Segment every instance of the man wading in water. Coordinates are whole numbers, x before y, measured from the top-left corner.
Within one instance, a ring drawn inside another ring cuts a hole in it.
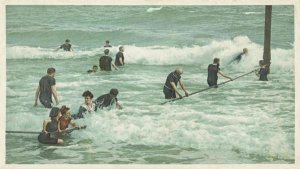
[[[37,106],[37,101],[38,97],[40,101],[46,108],[51,108],[52,106],[52,93],[53,95],[57,105],[59,104],[58,99],[56,88],[56,82],[54,77],[56,72],[54,68],[48,68],[47,73],[47,75],[46,75],[40,79],[39,84],[39,85],[36,90],[34,107],[35,106]]]
[[[208,69],[208,71],[207,82],[210,87],[212,86],[217,87],[218,75],[219,74],[224,77],[229,79],[231,80],[233,79],[227,76],[222,72],[221,73],[219,66],[220,60],[219,58],[215,58],[214,57],[213,64],[209,64]]]
[[[189,93],[187,92],[183,83],[181,80],[181,75],[183,74],[183,70],[180,68],[176,68],[176,70],[175,71],[170,73],[167,77],[165,84],[163,88],[163,92],[165,96],[165,99],[169,99],[176,98],[176,92],[181,99],[182,97],[182,95],[178,92],[177,87],[177,85],[178,81],[181,87],[185,93],[185,96],[189,96]]]
[[[103,71],[111,71],[111,66],[112,66],[116,69],[114,70],[118,70],[118,68],[112,63],[112,59],[109,55],[108,57],[109,53],[109,49],[105,49],[104,51],[104,55],[100,57],[99,62],[99,66],[102,72]]]

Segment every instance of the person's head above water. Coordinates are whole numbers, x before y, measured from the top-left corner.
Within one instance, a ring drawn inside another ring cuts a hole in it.
[[[66,38],[65,43],[69,44],[67,43],[70,43],[70,41],[71,40],[67,39]]]
[[[246,53],[244,54],[248,53],[248,49],[246,48],[244,48],[243,51],[243,53]]]
[[[119,49],[119,51],[123,52],[124,51],[124,47],[122,46],[120,46]]]
[[[97,65],[93,65],[93,70],[97,70],[98,68],[98,66]]]
[[[220,60],[219,58],[214,58],[213,63],[215,64],[219,64]]]
[[[51,111],[50,112],[49,116],[53,122],[54,119],[56,121],[60,118],[61,114],[60,109],[57,107],[52,107]]]
[[[70,114],[70,110],[69,112],[70,108],[65,105],[63,105],[60,110],[62,116],[68,117]]]
[[[263,66],[264,64],[264,60],[260,60],[259,62],[259,66]]]
[[[57,107],[52,107],[50,111],[49,117],[56,117],[59,113],[60,109]]]
[[[85,98],[85,104],[90,105],[88,104],[92,104],[93,94],[88,90],[86,91],[81,95]]]
[[[175,73],[178,75],[184,74],[183,73],[183,72],[182,68],[179,68],[179,67],[175,69]]]
[[[113,88],[113,89],[110,90],[110,94],[114,95],[116,97],[118,94],[118,89]]]
[[[93,98],[93,94],[88,90],[86,91],[81,95],[84,97],[88,97]]]
[[[55,68],[51,68],[53,67],[47,69],[47,74],[51,76],[52,75],[53,77],[56,71]]]
[[[109,44],[110,43],[109,40],[106,40],[106,44]]]
[[[104,52],[105,55],[108,55],[109,53],[109,49],[105,49]]]

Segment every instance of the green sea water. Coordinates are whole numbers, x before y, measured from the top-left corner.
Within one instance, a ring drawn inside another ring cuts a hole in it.
[[[65,144],[61,146],[51,146],[40,144],[35,134],[6,134],[6,164],[167,164],[289,164],[295,162],[295,104],[294,41],[294,6],[273,6],[271,52],[272,56],[271,73],[267,82],[260,82],[254,73],[221,86],[172,103],[159,105],[165,101],[162,89],[167,75],[178,67],[182,67],[184,71],[182,79],[188,91],[193,92],[206,88],[207,66],[216,57],[221,58],[221,68],[224,73],[232,77],[236,77],[251,71],[256,67],[263,54],[264,6],[6,6],[6,130],[41,131],[43,120],[48,118],[49,110],[41,106],[33,107],[35,90],[41,77],[45,75],[48,67],[56,67],[56,85],[60,102],[59,106],[68,105],[75,114],[84,100],[82,93],[88,89],[97,97],[108,92],[112,88],[119,88],[118,98],[124,109],[101,110],[75,122],[89,126],[85,130],[75,131],[70,135],[64,137]],[[112,43],[111,55],[114,59],[120,45],[125,47],[125,66],[118,71],[89,73],[85,72],[98,62],[104,43],[108,38]],[[74,52],[52,52],[68,38],[72,41]],[[249,52],[238,64],[228,64],[232,58],[241,52],[243,48],[248,48]],[[223,77],[219,77],[219,82],[227,81]]]

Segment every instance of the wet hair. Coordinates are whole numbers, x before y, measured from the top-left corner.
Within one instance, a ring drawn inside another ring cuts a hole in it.
[[[60,110],[61,114],[64,115],[71,109],[65,105],[63,105]]]
[[[247,47],[246,49],[245,47],[243,50],[244,53],[247,53],[248,51]]]
[[[55,71],[55,68],[48,68],[47,70],[47,74],[51,74],[55,73],[56,69]]]
[[[110,43],[109,40],[106,40],[106,43]]]
[[[217,63],[221,60],[219,58],[214,58],[213,63]]]
[[[87,97],[90,96],[88,97],[93,98],[93,94],[88,90],[86,91],[82,94],[83,97]]]
[[[70,40],[68,39],[66,39],[65,42],[70,42]]]
[[[115,96],[119,95],[118,94],[118,89],[113,88],[113,89],[110,90],[110,94],[114,95]]]
[[[50,117],[52,118],[57,116],[59,113],[60,109],[57,107],[52,107],[50,111],[49,116]]]
[[[97,65],[93,65],[93,68],[97,68],[98,70],[98,66]]]
[[[105,49],[104,52],[104,54],[107,54],[105,55],[109,54],[109,49]]]
[[[264,65],[264,60],[260,60],[259,63],[260,66]]]
[[[120,46],[119,49],[120,50],[124,48],[123,46]]]

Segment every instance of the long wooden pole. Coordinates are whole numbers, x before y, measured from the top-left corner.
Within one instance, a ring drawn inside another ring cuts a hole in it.
[[[189,96],[184,96],[181,98],[176,98],[169,100],[168,100],[164,102],[160,103],[160,105],[163,105],[167,103],[182,99],[186,97],[188,97],[195,94],[206,91],[207,90],[214,88],[217,86],[219,86],[235,80],[239,78],[243,77],[252,73],[258,70],[259,69],[255,69],[249,72],[234,78],[231,80],[226,81],[218,84],[216,85],[211,86],[204,89],[202,89],[198,91],[192,93],[191,92]]]
[[[42,132],[36,131],[6,131],[7,134],[39,134]],[[75,130],[85,129],[87,126],[85,125],[83,126],[78,127],[80,128],[75,128],[67,129],[62,132],[66,133],[69,133]],[[57,133],[57,131],[53,131],[55,132],[48,132],[51,133]]]
[[[272,11],[272,7],[271,5],[267,5],[266,7],[265,5],[265,22],[264,39],[264,46],[263,59],[265,64],[267,64],[267,69],[268,73],[270,72],[271,56],[271,51],[270,53],[271,47],[271,25]]]

